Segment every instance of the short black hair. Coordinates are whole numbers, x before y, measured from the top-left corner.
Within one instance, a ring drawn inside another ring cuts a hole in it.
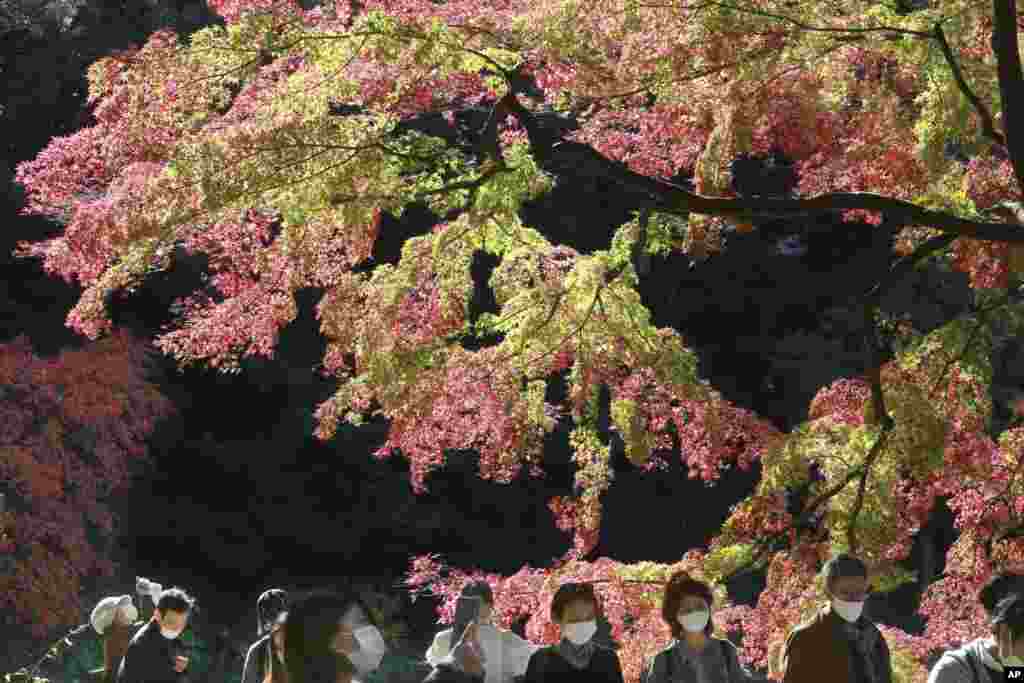
[[[1000,572],[992,575],[978,592],[978,600],[988,614],[992,615],[995,611],[995,607],[1003,598],[1012,593],[1019,593],[1024,594],[1024,574],[1009,572]]]
[[[488,582],[480,580],[471,582],[465,585],[460,593],[461,597],[477,597],[481,598],[487,603],[493,607],[494,603],[494,599],[493,592]]]
[[[338,631],[338,621],[355,606],[359,607],[371,625],[376,626],[371,613],[361,598],[352,590],[335,591],[318,590],[298,599],[289,611],[285,627],[285,658],[290,682],[295,683],[335,683],[337,674],[341,672],[354,673],[354,667],[346,657],[332,653],[329,645]]]
[[[567,582],[558,588],[552,599],[550,610],[550,619],[554,622],[560,622],[564,613],[565,608],[571,603],[577,600],[583,600],[592,602],[596,616],[600,616],[602,612],[600,603],[591,584],[584,582]]]
[[[822,575],[825,580],[825,587],[830,590],[835,580],[842,578],[854,577],[867,579],[868,573],[866,564],[860,559],[852,555],[846,553],[842,553],[835,556],[826,562],[822,569]]]
[[[195,599],[187,594],[182,588],[174,587],[162,591],[155,608],[162,613],[169,611],[181,612],[187,614],[191,612],[195,603]]]
[[[996,606],[991,622],[993,626],[1001,624],[1006,624],[1014,641],[1024,636],[1024,594],[1013,593],[1003,598]]]
[[[662,618],[669,627],[673,637],[681,640],[683,636],[683,630],[678,620],[678,612],[684,596],[698,596],[708,603],[709,613],[714,603],[714,596],[711,588],[708,584],[692,578],[686,571],[679,571],[671,576],[665,589],[662,608]],[[709,616],[709,620],[704,629],[704,633],[708,636],[712,635],[714,631],[713,619]]]

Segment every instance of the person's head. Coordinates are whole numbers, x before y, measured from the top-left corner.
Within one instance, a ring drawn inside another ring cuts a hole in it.
[[[711,615],[714,598],[710,586],[689,576],[686,572],[680,571],[671,576],[666,586],[662,609],[662,618],[668,625],[674,638],[681,639],[687,631],[701,632],[708,636],[712,635],[714,628]]]
[[[369,610],[357,595],[350,592],[319,591],[302,599],[289,610],[284,629],[285,661],[291,683],[334,683],[347,680],[360,668],[379,663],[380,655],[373,633],[380,637]]]
[[[114,618],[114,623],[123,626],[130,626],[138,619],[138,609],[131,603],[130,596],[126,596],[128,600],[127,604],[122,605],[115,613]]]
[[[287,593],[281,589],[274,588],[266,591],[261,594],[257,601],[258,623],[258,632],[260,636],[268,633],[277,620],[278,616],[288,608]]]
[[[993,634],[996,639],[1000,659],[1005,666],[1024,666],[1024,594],[1013,593],[1003,598],[995,607],[992,620]]]
[[[601,607],[591,584],[570,582],[560,586],[553,597],[550,610],[551,621],[559,625],[562,636],[577,645],[581,645],[589,641],[597,631],[597,619],[601,612]]]
[[[102,635],[112,626],[121,627],[127,627],[134,623],[138,615],[137,609],[133,606],[131,595],[105,597],[97,604],[90,615],[90,622],[95,630]]]
[[[478,623],[489,623],[493,617],[493,611],[494,599],[492,590],[489,584],[485,581],[475,581],[467,584],[460,593],[460,597],[467,598],[476,598],[480,600],[480,607]]]
[[[843,553],[836,556],[826,562],[822,570],[826,595],[830,599],[833,611],[846,621],[855,622],[861,615],[864,603],[870,593],[867,568],[863,561],[851,555]]]
[[[163,636],[169,639],[177,638],[185,629],[194,605],[194,599],[179,588],[170,588],[162,592],[157,600],[153,618],[159,625]]]
[[[978,599],[990,619],[994,613],[996,605],[1006,596],[1012,593],[1024,593],[1024,574],[1008,572],[994,573],[978,592]]]

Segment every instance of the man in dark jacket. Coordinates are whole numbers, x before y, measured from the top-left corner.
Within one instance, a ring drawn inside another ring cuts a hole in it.
[[[186,626],[192,609],[193,599],[180,589],[172,588],[162,592],[157,602],[152,620],[140,629],[131,640],[118,672],[117,683],[178,683],[181,674],[187,671],[189,664],[186,648],[180,637]]]
[[[783,656],[784,672],[783,683],[819,683],[825,679],[833,683],[892,683],[893,677],[889,649],[877,626],[860,614],[869,592],[866,566],[860,559],[846,554],[841,554],[828,561],[823,569],[826,595],[831,603],[807,622],[795,628],[787,639]]]
[[[271,632],[275,623],[282,613],[286,612],[288,607],[288,596],[284,590],[275,588],[266,591],[260,595],[257,601],[258,623],[258,631],[259,639],[248,649],[243,667],[242,683],[262,683],[266,674],[266,664],[270,657],[270,642]]]

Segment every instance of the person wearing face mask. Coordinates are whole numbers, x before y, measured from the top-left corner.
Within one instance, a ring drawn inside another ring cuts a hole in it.
[[[677,572],[669,580],[666,586],[662,609],[662,617],[670,629],[674,640],[653,658],[643,678],[646,683],[668,683],[678,681],[689,683],[743,683],[764,679],[756,678],[740,664],[736,648],[730,641],[713,637],[714,627],[711,617],[714,598],[710,586],[689,576],[686,572]]]
[[[354,683],[357,669],[347,654],[354,646],[352,633],[350,629],[343,633],[342,623],[348,614],[355,599],[353,595],[327,591],[317,591],[299,599],[290,608],[283,629],[284,662],[289,683]]]
[[[118,671],[117,683],[179,683],[181,675],[190,665],[189,657],[183,654],[184,646],[180,639],[187,626],[195,600],[178,587],[161,591],[157,601],[152,619],[138,630],[129,643]]]
[[[783,650],[784,683],[819,683],[825,671],[831,683],[891,683],[893,679],[890,652],[883,636],[876,626],[861,614],[869,592],[866,565],[859,559],[847,554],[840,554],[825,563],[822,572],[826,594],[830,602],[806,622],[796,627],[788,636]]]
[[[251,645],[246,655],[242,673],[242,683],[262,683],[268,672],[272,670],[272,650],[271,633],[281,616],[288,610],[288,595],[283,589],[269,589],[261,594],[257,601],[258,631],[259,639]]]
[[[353,591],[334,594],[346,602],[346,607],[335,625],[337,629],[332,640],[332,651],[347,660],[354,669],[353,677],[361,683],[421,683],[431,668],[424,662],[394,653],[383,637],[366,603]]]
[[[478,618],[474,621],[478,626],[476,631],[478,640],[485,659],[485,683],[511,683],[514,678],[524,675],[530,658],[540,646],[530,643],[509,630],[496,628],[493,621],[494,597],[489,584],[485,581],[475,581],[467,584],[460,593],[460,599],[480,599]],[[450,628],[437,633],[431,646],[426,653],[426,661],[432,666],[436,666],[450,653],[452,636],[456,626],[465,627],[457,624]]]
[[[999,659],[1004,667],[1024,667],[1024,594],[1011,594],[1002,600],[996,607],[992,622],[997,640]]]
[[[1017,593],[1024,594],[1024,575],[1015,573],[995,573],[978,592],[977,599],[983,609],[990,624],[991,632],[983,637],[979,637],[962,645],[958,648],[946,651],[934,665],[929,675],[928,683],[1003,683],[1003,664],[999,660],[997,628],[993,621],[998,603],[1007,596]]]
[[[623,683],[623,676],[618,656],[614,650],[593,640],[598,629],[597,619],[601,611],[599,602],[590,583],[567,583],[560,586],[553,597],[550,612],[550,620],[559,626],[561,638],[557,645],[540,648],[531,656],[523,679],[524,683],[557,683],[594,682]]]
[[[129,595],[106,597],[98,603],[92,611],[87,629],[76,630],[73,644],[64,661],[64,682],[69,683],[85,683],[90,680],[102,683],[108,683],[112,681],[132,635],[142,624],[137,622],[138,612]]]

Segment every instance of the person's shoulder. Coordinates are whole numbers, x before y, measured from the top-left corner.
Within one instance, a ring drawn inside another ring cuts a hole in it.
[[[152,620],[142,624],[131,638],[130,645],[150,641],[153,635],[159,635],[157,632],[157,628]]]
[[[792,629],[787,638],[787,641],[793,641],[808,633],[817,631],[823,627],[825,623],[822,611],[817,611],[799,623]]]
[[[738,649],[734,643],[727,638],[723,637],[712,636],[711,640],[716,643],[716,647],[723,648],[727,652],[738,652]]]

